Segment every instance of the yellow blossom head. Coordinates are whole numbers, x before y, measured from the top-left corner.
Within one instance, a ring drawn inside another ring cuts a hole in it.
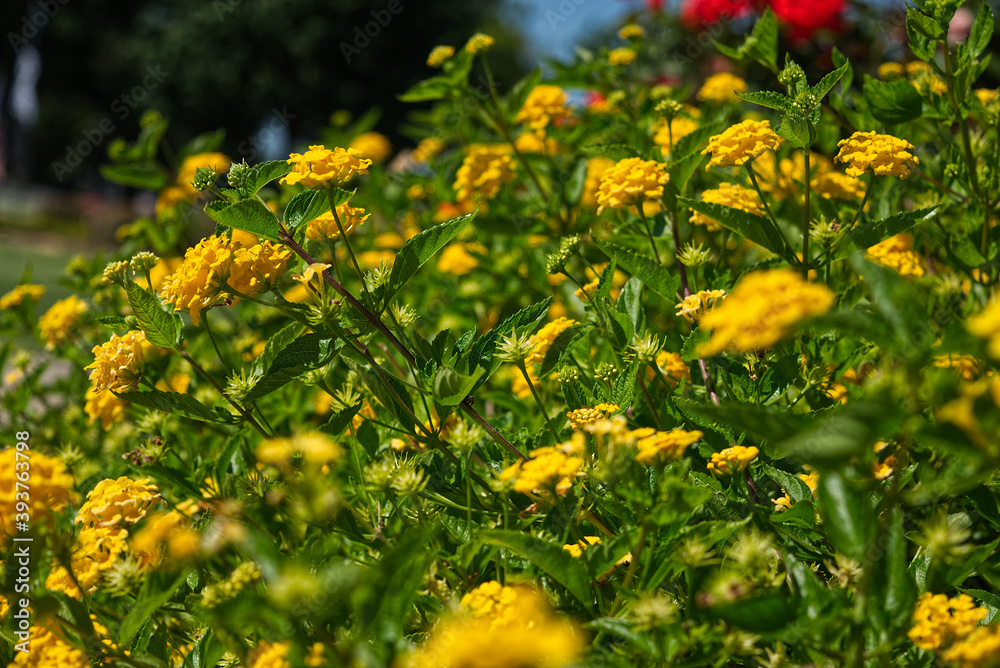
[[[313,241],[321,241],[325,239],[336,240],[340,238],[340,230],[337,226],[337,222],[332,211],[328,211],[307,223],[305,234],[306,238]],[[352,230],[366,222],[370,216],[363,208],[351,206],[346,202],[336,206],[336,213],[344,232],[350,234]]]
[[[629,23],[622,27],[618,32],[618,37],[621,39],[641,39],[645,34],[645,30],[640,26],[634,23]]]
[[[705,170],[713,166],[741,166],[755,159],[768,150],[776,151],[780,144],[780,137],[771,129],[769,121],[745,120],[710,138],[709,143],[702,153],[712,155]]]
[[[742,78],[727,72],[720,72],[709,77],[698,91],[696,96],[698,100],[722,103],[735,102],[739,100],[737,93],[746,93],[748,89],[746,82]]]
[[[497,196],[502,186],[513,179],[515,175],[514,168],[515,164],[509,145],[501,144],[489,145],[475,144],[467,147],[464,159],[456,174],[456,179],[453,186],[457,192],[457,198],[460,202],[468,200],[490,200]]]
[[[0,310],[9,310],[24,303],[26,299],[36,303],[39,300],[46,290],[45,286],[32,284],[20,284],[0,298]]]
[[[436,137],[427,137],[419,142],[413,151],[412,156],[415,161],[420,162],[427,162],[440,153],[445,147],[445,143],[440,139]]]
[[[453,46],[445,45],[439,45],[434,47],[428,56],[426,63],[429,67],[437,68],[442,66],[445,62],[453,56],[455,52],[455,48]]]
[[[700,199],[705,202],[721,204],[728,207],[742,210],[757,215],[764,215],[763,205],[756,191],[737,184],[723,182],[716,188],[703,191]],[[693,212],[690,218],[692,224],[705,226],[708,231],[718,231],[723,227],[715,220],[699,212]]]
[[[663,194],[663,187],[669,180],[665,164],[634,157],[621,160],[603,173],[597,194],[598,210],[599,215],[605,207],[622,208],[633,205],[639,205],[645,201],[659,199]]]
[[[23,463],[27,455],[12,446],[0,451],[0,544],[4,543],[4,537],[16,535],[15,515],[26,511],[34,524],[49,523],[49,514],[60,510],[73,500],[73,479],[66,470],[62,461],[38,452],[30,452],[30,494],[25,498],[24,490],[17,487],[16,471],[18,462],[22,463],[20,470],[24,469]],[[27,510],[18,509],[18,502],[27,503]]]
[[[88,416],[88,424],[93,424],[99,420],[103,429],[108,430],[120,420],[126,408],[129,404],[115,395],[111,390],[96,391],[93,385],[85,393],[84,413]]]
[[[358,149],[337,147],[330,151],[321,145],[313,145],[303,154],[292,153],[287,161],[292,167],[292,171],[281,179],[281,183],[292,184],[300,183],[308,188],[324,188],[330,186],[339,186],[345,184],[357,175],[366,174],[373,161],[364,158]]]
[[[608,52],[608,61],[611,66],[626,66],[637,60],[637,54],[635,50],[627,47],[614,49]]]
[[[356,149],[361,158],[369,160],[374,164],[382,163],[392,155],[392,146],[388,138],[383,134],[376,132],[366,132],[354,138],[351,142],[350,149]]]
[[[539,85],[532,89],[514,122],[528,125],[534,130],[542,130],[551,123],[554,123],[568,116],[570,112],[567,106],[568,97],[561,87],[549,85]]]
[[[919,159],[910,152],[915,147],[908,142],[889,135],[879,134],[872,132],[856,132],[850,137],[839,142],[840,150],[835,158],[836,162],[847,164],[846,173],[850,176],[857,177],[867,171],[879,176],[886,175],[898,176],[901,180],[907,178],[912,168],[919,164]]]
[[[45,342],[46,348],[51,350],[71,339],[74,326],[82,314],[87,311],[87,303],[74,295],[56,302],[48,311],[39,318],[38,327],[40,336]]]
[[[152,505],[161,503],[161,496],[150,478],[135,480],[123,476],[116,479],[104,479],[87,495],[87,500],[80,509],[75,522],[85,527],[104,528],[112,527],[127,528],[144,518]]]
[[[211,152],[192,155],[184,159],[179,169],[176,184],[189,199],[199,195],[193,184],[197,169],[211,169],[218,173],[227,172],[231,164],[229,157],[221,153]]]
[[[754,458],[758,455],[759,451],[757,447],[753,446],[748,447],[744,446],[735,446],[724,449],[720,452],[712,454],[711,459],[707,466],[708,470],[717,475],[731,475],[745,469]]]
[[[127,392],[137,385],[141,376],[140,370],[143,362],[143,345],[146,341],[144,332],[133,330],[122,336],[114,334],[108,342],[94,347],[92,351],[96,359],[85,369],[95,369],[90,379],[96,392],[107,389],[119,392]]]
[[[469,39],[464,48],[466,52],[475,55],[490,49],[494,45],[496,40],[491,36],[484,33],[476,33]]]
[[[263,441],[256,450],[256,457],[260,462],[275,464],[284,467],[288,466],[295,455],[301,454],[304,461],[311,465],[320,466],[337,461],[343,454],[342,448],[326,435],[318,432],[312,432],[289,437],[276,438]]]

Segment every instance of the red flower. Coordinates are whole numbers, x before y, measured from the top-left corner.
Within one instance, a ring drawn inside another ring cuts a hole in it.
[[[796,40],[809,39],[818,30],[823,29],[840,30],[842,17],[845,7],[844,0],[770,0],[770,5],[778,21],[791,28],[791,39]]]
[[[646,0],[646,4],[648,9],[652,11],[658,12],[662,11],[664,0]]]
[[[698,28],[721,21],[726,22],[746,16],[751,12],[752,4],[751,0],[688,0],[681,10],[681,20],[684,25],[690,28]]]

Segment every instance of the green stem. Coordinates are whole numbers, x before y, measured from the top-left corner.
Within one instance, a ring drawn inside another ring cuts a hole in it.
[[[262,435],[266,438],[273,438],[273,435],[268,433],[247,410],[232,400],[214,378],[209,374],[184,350],[176,351],[195,369],[197,373],[207,380],[219,393],[222,397],[236,409],[242,417]]]
[[[339,218],[333,195],[333,189],[329,187],[326,191],[332,214],[343,242],[347,250],[352,263],[358,274],[362,289],[369,304],[375,306],[366,284],[363,273],[361,270],[346,233]]]
[[[556,443],[560,443],[560,437],[558,432],[552,423],[548,415],[547,410],[541,400],[526,368],[524,361],[520,359],[516,364],[523,376],[537,405],[541,411],[546,423],[553,434]]]
[[[803,227],[802,270],[804,279],[808,281],[808,275],[810,264],[809,245],[810,237],[811,215],[810,206],[811,184],[811,153],[808,146],[803,149],[804,163],[804,212]]]
[[[649,222],[643,210],[642,203],[636,205],[637,210],[644,227],[653,251],[654,257],[658,265],[662,264]]]
[[[868,178],[866,183],[865,192],[862,201],[859,206],[847,227],[849,228],[854,226],[861,214],[870,197],[872,190],[872,183],[874,179],[874,173],[872,172],[868,174]]]

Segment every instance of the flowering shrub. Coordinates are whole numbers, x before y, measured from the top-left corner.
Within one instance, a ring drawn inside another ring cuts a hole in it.
[[[34,355],[4,343],[0,427],[8,435],[30,432],[30,504],[17,497],[18,451],[0,449],[0,543],[4,550],[1,659],[16,666],[634,666],[994,666],[1000,663],[998,471],[1000,467],[1000,363],[998,95],[981,84],[994,17],[985,2],[964,42],[947,38],[957,3],[920,0],[908,9],[909,63],[850,62],[835,48],[817,78],[778,49],[782,25],[792,40],[841,27],[842,3],[690,1],[680,16],[686,26],[758,16],[742,46],[725,46],[714,73],[685,70],[668,87],[657,76],[659,12],[623,27],[611,47],[585,53],[543,83],[537,71],[503,91],[492,80],[489,35],[435,48],[426,61],[433,74],[400,97],[430,104],[414,124],[416,149],[395,155],[387,137],[360,125],[336,146],[316,144],[283,160],[247,165],[219,152],[219,133],[196,138],[176,156],[159,145],[168,121],[148,113],[136,143],[117,142],[103,171],[110,180],[156,192],[155,216],[123,227],[115,258],[72,260],[63,281],[76,293],[36,315],[45,287],[25,280],[0,298],[0,328],[38,337]],[[31,586],[31,653],[16,651],[18,593],[22,581]],[[16,561],[14,538],[27,531],[34,538],[29,576]],[[469,83],[475,65],[485,84]]]

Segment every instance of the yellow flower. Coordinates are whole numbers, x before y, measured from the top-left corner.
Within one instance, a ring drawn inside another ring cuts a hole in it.
[[[994,298],[981,312],[968,318],[966,324],[966,329],[972,334],[981,338],[988,339],[988,354],[995,359],[1000,359],[1000,299]]]
[[[615,404],[602,403],[592,408],[588,407],[583,407],[570,411],[566,414],[574,430],[582,430],[585,426],[607,418],[609,412],[615,412],[619,410],[619,406]]]
[[[481,144],[474,144],[467,147],[463,162],[457,172],[453,187],[457,192],[457,200],[462,201],[475,199],[482,200],[490,200],[497,196],[501,187],[515,177],[514,160],[510,153],[510,145],[502,144],[487,145]]]
[[[106,479],[99,482],[87,496],[87,500],[79,510],[75,523],[88,527],[103,529],[112,527],[127,528],[145,517],[151,506],[161,502],[161,496],[150,478],[134,480],[124,476],[114,479]]]
[[[451,58],[455,53],[455,49],[453,46],[445,45],[439,45],[434,47],[428,56],[426,63],[429,67],[437,68],[442,66],[444,62]]]
[[[676,145],[679,140],[697,130],[700,124],[697,120],[680,116],[674,118],[668,123],[664,121],[659,122],[654,128],[655,132],[653,140],[660,147],[663,155],[669,155],[672,148]]]
[[[145,521],[142,528],[132,537],[132,550],[142,556],[142,561],[151,566],[159,564],[165,556],[173,560],[185,560],[193,556],[197,551],[200,538],[198,533],[190,527],[190,520],[184,515],[176,510],[151,514]]]
[[[973,599],[965,593],[950,599],[944,594],[933,594],[926,592],[919,599],[913,614],[914,625],[907,634],[917,647],[926,650],[934,650],[949,642],[966,638],[975,630],[979,622],[986,617],[988,610],[984,607],[977,607]]]
[[[234,290],[251,298],[271,289],[285,272],[288,262],[292,255],[292,251],[282,245],[265,241],[248,248],[236,247],[233,253],[227,284]]]
[[[392,147],[388,138],[383,134],[376,132],[366,132],[354,138],[351,142],[350,149],[356,149],[361,158],[367,159],[376,164],[383,162],[392,155]]]
[[[526,360],[526,364],[540,364],[544,361],[546,354],[554,341],[565,330],[576,324],[575,320],[570,319],[561,317],[544,325],[532,338],[534,345],[531,355]]]
[[[637,54],[633,49],[625,47],[614,49],[608,52],[608,61],[611,66],[627,66],[636,60]]]
[[[570,112],[567,106],[568,97],[561,87],[548,85],[537,85],[528,95],[523,106],[515,119],[515,123],[525,124],[537,131],[542,130],[551,123],[554,123],[568,116]]]
[[[634,157],[621,160],[602,174],[597,196],[599,215],[605,207],[620,208],[640,204],[646,200],[654,200],[662,197],[664,186],[669,180],[665,164]]]
[[[682,356],[678,353],[667,351],[662,351],[657,355],[656,364],[662,371],[668,384],[672,387],[676,387],[683,380],[690,382],[690,369],[687,364],[683,361]],[[650,374],[655,373],[650,368]],[[653,376],[646,376],[651,380]]]
[[[836,162],[847,164],[846,173],[850,176],[857,177],[867,171],[871,171],[876,175],[893,175],[903,179],[907,178],[912,168],[919,164],[919,159],[909,152],[914,146],[908,142],[889,135],[878,134],[872,132],[856,132],[850,137],[837,143],[840,150],[835,158]]]
[[[696,96],[698,100],[722,103],[739,101],[736,93],[746,93],[748,89],[746,82],[742,78],[727,72],[720,72],[709,77],[700,88]]]
[[[757,447],[753,446],[748,447],[744,446],[734,446],[725,449],[720,452],[712,454],[711,460],[707,466],[708,470],[717,475],[729,475],[744,470],[754,458],[758,455],[759,451]]]
[[[50,524],[49,513],[58,512],[73,500],[73,478],[67,473],[61,460],[53,458],[36,451],[18,454],[16,448],[10,447],[0,451],[0,546],[4,543],[6,537],[15,535],[17,513],[27,512],[33,524]],[[25,500],[24,489],[18,489],[16,485],[17,479],[15,475],[18,462],[24,468],[25,456],[30,456],[30,476],[29,481],[30,493]],[[27,503],[27,510],[17,509],[18,502]]]
[[[93,645],[93,651],[97,656],[92,664],[87,652],[66,641],[64,632],[60,626],[50,620],[33,620],[28,633],[29,652],[14,652],[14,658],[7,668],[89,668],[93,665],[103,665],[111,661],[107,658],[101,659],[107,651],[117,649],[110,639],[108,629],[96,621],[96,616],[90,615],[98,643]],[[82,646],[91,639],[82,636],[80,642]],[[58,629],[58,632],[53,632],[50,625]]]
[[[253,658],[250,668],[291,668],[291,664],[287,658],[290,647],[289,642],[283,641],[274,643],[267,641],[261,641],[251,654]]]
[[[224,173],[229,169],[231,162],[227,156],[221,153],[215,152],[211,153],[202,153],[189,156],[183,161],[179,169],[176,183],[190,199],[197,196],[198,192],[191,183],[194,179],[197,169],[202,168],[214,169],[217,173]]]
[[[340,238],[340,233],[332,211],[328,211],[307,223],[305,234],[306,238],[316,242],[326,239],[336,240]],[[345,233],[349,233],[355,228],[367,221],[370,216],[363,208],[350,206],[347,202],[336,206],[336,212]]]
[[[912,236],[907,234],[899,234],[868,248],[865,255],[868,259],[881,265],[892,269],[903,276],[914,276],[919,277],[925,274],[923,258],[912,250],[913,242]]]
[[[526,461],[519,461],[505,469],[500,476],[501,481],[514,480],[513,490],[529,495],[544,494],[554,488],[561,497],[572,487],[572,478],[578,476],[584,462],[581,458],[569,455],[555,448],[541,448],[530,453],[530,459]]]
[[[465,594],[460,601],[461,608],[475,618],[488,620],[492,628],[508,626],[519,623],[518,614],[525,603],[525,597],[533,597],[538,595],[533,587],[526,585],[503,586],[498,581],[489,581],[483,583],[471,591]]]
[[[806,282],[795,270],[785,269],[755,271],[744,276],[723,303],[702,317],[701,326],[712,331],[711,339],[697,350],[699,357],[709,357],[724,351],[742,353],[769,348],[790,334],[799,321],[826,313],[833,305],[836,296],[825,286]]]
[[[777,512],[782,512],[792,507],[792,503],[791,499],[787,493],[784,493],[783,496],[772,500],[772,502],[775,506],[774,511]]]
[[[481,33],[475,33],[468,41],[464,47],[465,51],[473,55],[483,52],[491,48],[495,43],[495,39],[487,34]]]
[[[88,308],[86,303],[74,295],[56,302],[48,311],[39,318],[38,326],[40,335],[45,342],[46,348],[50,350],[67,341],[71,338],[72,329],[81,316]]]
[[[292,153],[287,162],[293,166],[292,171],[280,181],[289,185],[300,183],[309,188],[320,188],[343,185],[359,174],[366,174],[373,161],[363,158],[358,149],[336,147],[331,151],[320,145],[312,145],[305,154]]]
[[[555,616],[539,593],[530,587],[501,587],[496,594],[504,603],[490,605],[486,600],[494,591],[478,593],[467,602],[485,611],[479,616],[469,613],[440,620],[420,647],[404,656],[395,664],[397,668],[439,668],[536,667],[556,668],[575,662],[585,647],[585,638],[575,626]]]
[[[415,161],[422,162],[427,162],[440,153],[445,147],[445,143],[441,140],[435,137],[427,137],[419,142],[413,151],[412,157]]]
[[[287,438],[277,438],[265,440],[258,446],[255,454],[258,461],[287,467],[295,455],[301,454],[304,461],[310,465],[321,466],[339,460],[343,453],[342,448],[326,435],[319,432],[311,432]]]
[[[600,543],[601,539],[596,536],[585,536],[584,538],[576,543],[563,545],[563,550],[568,552],[575,558],[581,558],[584,548]]]
[[[143,359],[143,345],[146,341],[144,332],[133,330],[120,337],[114,333],[108,342],[94,347],[92,351],[96,360],[84,369],[95,369],[90,378],[95,391],[110,390],[118,392],[127,392],[138,384],[141,375],[140,370]]]
[[[955,643],[940,654],[941,660],[948,663],[954,663],[960,668],[981,668],[1000,665],[1000,624],[995,624],[985,627],[978,627],[967,636]]]
[[[35,303],[39,300],[46,290],[45,286],[32,284],[20,284],[0,298],[0,310],[8,310],[22,304],[26,297]]]
[[[232,250],[226,236],[213,235],[200,241],[197,245],[186,251],[184,260],[174,273],[164,279],[161,295],[165,302],[172,304],[176,309],[189,311],[195,324],[199,323],[201,310],[213,305],[221,296],[221,286],[230,264]]]
[[[521,154],[531,153],[535,153],[547,155],[553,155],[557,153],[560,147],[558,142],[554,139],[546,137],[544,132],[525,132],[518,137],[514,142],[514,146]]]
[[[719,188],[704,190],[700,198],[705,202],[715,203],[745,211],[758,216],[764,215],[765,211],[758,195],[755,191],[736,184],[724,182],[719,184]],[[690,222],[697,225],[704,225],[708,231],[718,231],[723,227],[715,220],[699,212],[693,212],[690,218]]]
[[[618,37],[621,39],[637,39],[642,38],[645,34],[645,30],[640,26],[634,23],[630,23],[622,27],[618,32]]]
[[[88,424],[92,424],[99,419],[102,427],[105,431],[118,422],[129,403],[117,397],[111,390],[96,391],[92,385],[85,394],[85,402],[84,411],[88,418]]]
[[[818,473],[814,471],[813,472],[798,474],[798,476],[807,486],[814,497],[818,487]]]
[[[905,75],[903,66],[898,63],[891,62],[889,63],[884,63],[878,66],[877,71],[879,78],[888,80],[891,79],[903,77]]]
[[[161,258],[157,263],[150,271],[150,277],[152,280],[152,290],[158,291],[166,278],[175,272],[183,263],[183,258],[177,257]],[[150,287],[144,275],[135,276],[135,282],[142,287],[149,289]]]
[[[818,194],[825,199],[835,199],[849,201],[859,198],[863,196],[865,186],[863,181],[839,172],[829,171],[820,174],[812,180],[811,187],[814,193]]]
[[[451,244],[442,251],[436,265],[439,271],[457,276],[465,276],[479,266],[478,258],[469,251],[482,255],[487,255],[487,249],[476,241],[464,244]]]
[[[670,462],[678,460],[689,446],[701,439],[703,432],[699,431],[688,431],[677,428],[669,432],[661,431],[654,431],[650,433],[640,430],[636,430],[632,432],[637,438],[636,446],[638,450],[635,459],[639,462],[650,466],[657,461],[663,461]]]
[[[682,316],[689,322],[693,323],[699,320],[704,313],[713,310],[726,296],[725,290],[703,290],[691,295],[675,306],[678,311],[676,315]]]
[[[770,127],[769,121],[746,120],[727,129],[720,134],[710,138],[708,146],[700,153],[704,154],[711,153],[712,156],[705,170],[713,166],[740,166],[758,157],[768,150],[777,150],[781,139]]]
[[[588,159],[583,190],[581,197],[581,205],[590,208],[597,207],[597,194],[599,190],[600,181],[603,175],[609,169],[615,165],[614,161],[608,158],[602,156],[599,156]]]
[[[972,91],[981,105],[986,106],[1000,99],[1000,89],[993,89],[980,88]]]

